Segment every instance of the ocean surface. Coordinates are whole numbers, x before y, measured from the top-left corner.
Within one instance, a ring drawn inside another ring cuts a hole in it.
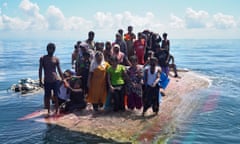
[[[240,71],[239,67],[240,47],[240,40],[171,40],[171,53],[174,55],[176,64],[180,68],[186,68],[205,76],[211,80],[211,86],[208,88],[195,93],[194,96],[199,98],[196,99],[198,106],[186,119],[183,115],[179,120],[179,124],[176,128],[175,133],[170,135],[166,143],[173,144],[234,144],[240,143]],[[39,57],[46,54],[46,46],[49,41],[28,41],[6,40],[0,40],[0,144],[6,144],[31,143],[35,144],[48,143],[90,143],[107,142],[111,143],[112,141],[93,136],[71,131],[65,128],[53,125],[49,125],[32,121],[20,121],[18,119],[30,113],[43,108],[43,93],[40,93],[26,96],[22,96],[16,93],[6,91],[12,84],[17,83],[20,78],[27,78],[38,79],[38,69]],[[67,69],[71,67],[71,55],[75,41],[54,41],[57,47],[55,55],[60,58],[61,66],[63,70]]]

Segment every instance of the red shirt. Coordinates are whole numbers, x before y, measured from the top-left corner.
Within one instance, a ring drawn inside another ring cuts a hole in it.
[[[144,54],[146,43],[147,42],[143,39],[139,39],[141,40],[136,40],[134,43],[134,49],[136,53],[136,55],[140,54]]]

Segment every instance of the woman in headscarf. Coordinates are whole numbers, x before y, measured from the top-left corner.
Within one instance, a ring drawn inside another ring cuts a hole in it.
[[[129,60],[128,59],[127,55],[126,55],[122,52],[120,50],[120,46],[118,44],[114,44],[113,47],[113,55],[112,56],[116,57],[118,61],[118,64],[127,65],[127,66],[131,66],[131,64]]]
[[[93,60],[90,67],[90,71],[88,80],[88,84],[89,90],[88,97],[87,99],[89,103],[92,103],[94,111],[98,111],[98,108],[103,106],[105,104],[107,93],[107,70],[110,65],[106,62],[105,63],[104,57],[102,52],[98,51],[97,51]]]

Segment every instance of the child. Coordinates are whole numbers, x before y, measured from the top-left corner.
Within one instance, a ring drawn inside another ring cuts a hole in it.
[[[60,85],[58,97],[58,102],[60,107],[60,109],[62,104],[67,102],[67,101],[70,97],[70,92],[66,86],[66,84],[64,83],[68,82],[71,77],[71,72],[70,74],[69,70],[66,70],[63,74],[63,76],[64,80],[60,82]]]
[[[150,67],[148,68],[144,71],[145,75],[144,84],[145,84],[145,88],[143,100],[143,104],[144,106],[142,115],[144,116],[146,111],[147,111],[150,106],[152,106],[153,113],[154,111],[157,116],[159,109],[159,85],[158,85],[160,78],[161,69],[158,67],[157,66],[157,59],[154,57],[150,59]]]
[[[132,65],[127,71],[128,76],[129,80],[129,81],[126,86],[127,86],[128,96],[128,108],[132,110],[135,108],[140,109],[141,109],[142,105],[142,89],[143,79],[142,70],[140,66],[138,65],[138,61],[136,56],[132,56],[131,55],[130,60],[132,64]]]
[[[108,80],[110,92],[112,97],[113,97],[114,103],[113,102],[114,111],[116,112],[120,110],[123,111],[125,111],[124,100],[125,91],[124,87],[126,75],[125,67],[122,65],[118,64],[118,58],[116,57],[111,57],[111,65],[108,69],[107,71],[108,73]]]
[[[174,58],[170,53],[169,62],[168,60],[169,68],[172,68],[174,73],[174,77],[177,78],[175,77],[181,78],[178,76],[176,64],[174,62]],[[169,65],[170,61],[172,61],[171,65],[170,63]]]

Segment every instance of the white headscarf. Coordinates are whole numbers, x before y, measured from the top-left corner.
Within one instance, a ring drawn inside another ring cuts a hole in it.
[[[90,72],[92,72],[99,66],[105,66],[105,62],[104,57],[102,52],[98,51],[95,53],[95,55],[92,62],[91,63],[90,68]],[[97,63],[96,59],[96,55],[98,55],[98,54],[102,55],[102,60],[100,64]]]

